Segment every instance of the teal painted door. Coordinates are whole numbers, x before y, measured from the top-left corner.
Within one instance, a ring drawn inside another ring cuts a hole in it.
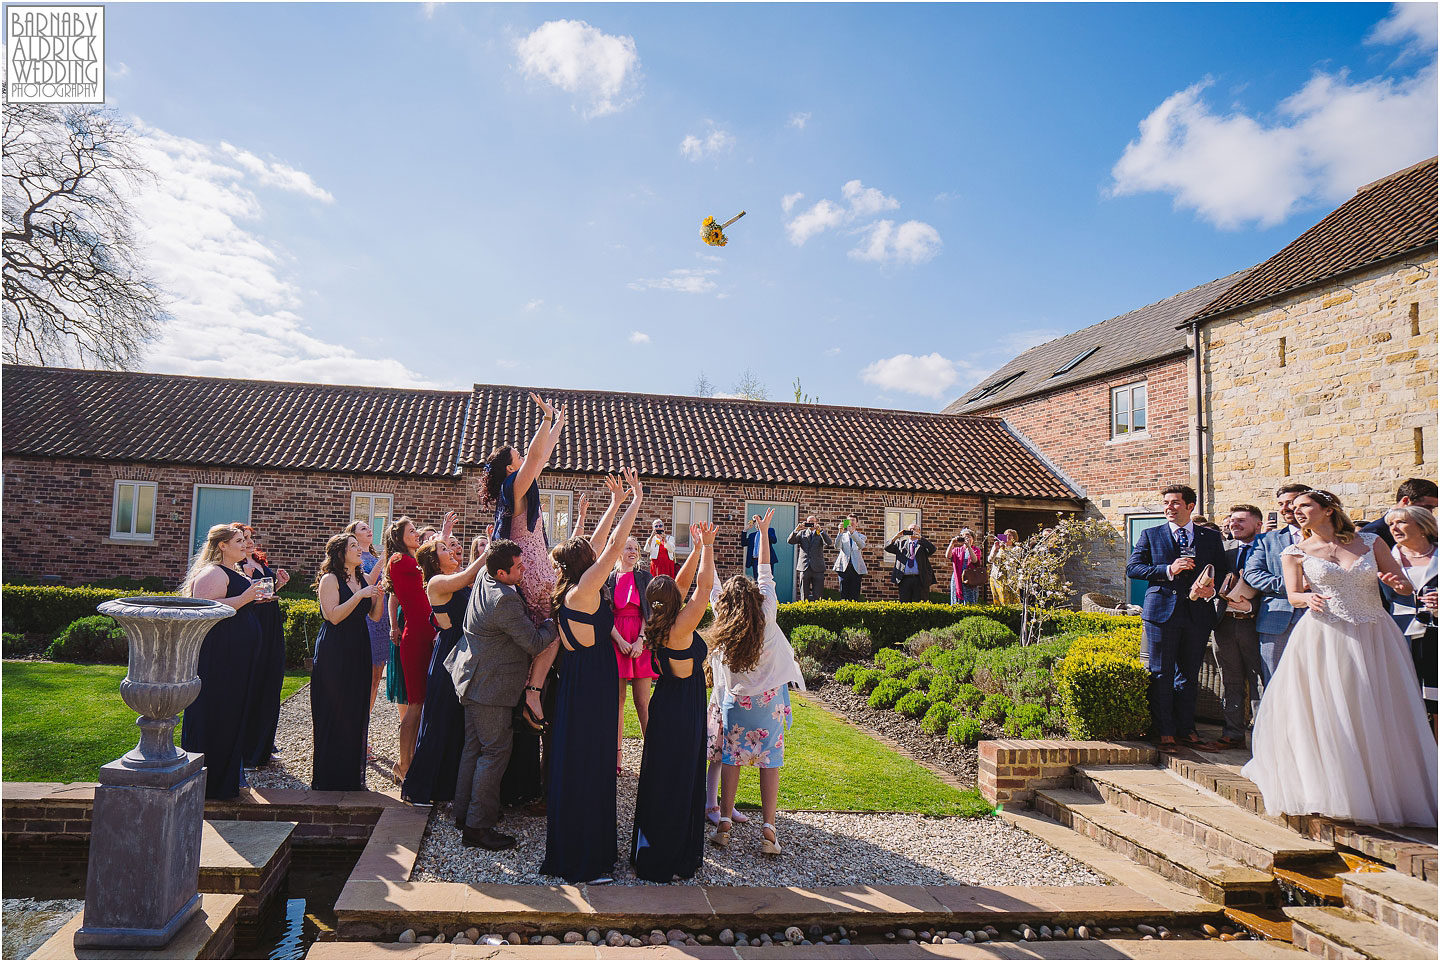
[[[787,540],[797,523],[797,507],[793,504],[786,504],[746,501],[745,520],[757,514],[762,515],[772,508],[776,511],[771,524],[776,533],[777,541],[774,547],[773,571],[776,582],[776,594],[780,603],[793,602],[795,595],[795,585],[794,564],[795,546],[789,544]]]
[[[1132,551],[1142,532],[1148,529],[1165,523],[1164,516],[1147,516],[1127,518],[1127,544]],[[1149,585],[1148,581],[1137,579],[1129,579],[1129,604],[1143,605],[1144,595]]]
[[[249,524],[251,516],[251,490],[247,488],[208,486],[198,486],[195,491],[194,521],[192,531],[191,556],[199,551],[203,545],[210,528],[215,525],[239,521]]]

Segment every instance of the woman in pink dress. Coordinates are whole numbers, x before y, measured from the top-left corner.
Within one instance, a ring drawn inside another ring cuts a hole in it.
[[[977,603],[980,585],[984,572],[980,548],[975,544],[973,532],[965,527],[959,535],[951,539],[946,552],[947,558],[952,562],[952,573],[950,593],[952,605]],[[971,584],[965,584],[967,570],[971,570]],[[975,577],[976,573],[981,574],[981,578]]]
[[[658,677],[652,658],[641,637],[643,626],[650,613],[646,592],[653,574],[635,570],[640,552],[638,542],[630,537],[624,544],[620,558],[603,591],[604,597],[614,611],[614,625],[611,631],[617,661],[619,678],[619,705],[617,747],[617,775],[622,771],[624,708],[627,685],[633,687],[635,708],[643,735],[647,728],[652,681]]]

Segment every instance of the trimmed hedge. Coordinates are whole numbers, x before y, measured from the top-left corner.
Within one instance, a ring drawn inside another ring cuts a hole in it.
[[[958,710],[952,705],[942,701],[937,701],[931,705],[925,714],[921,722],[921,728],[929,734],[938,735],[946,732],[949,726],[959,715]]]
[[[856,694],[867,695],[878,685],[883,676],[880,671],[868,668],[863,668],[855,674],[852,689]]]
[[[779,625],[788,634],[799,625],[817,625],[838,632],[847,627],[860,627],[867,631],[877,646],[899,648],[910,636],[922,631],[940,631],[968,616],[983,615],[1018,633],[1020,625],[1020,610],[1014,607],[982,605],[948,605],[925,603],[815,601],[780,604],[777,618]],[[1045,611],[1044,631],[1047,635],[1079,631],[1092,632],[1109,632],[1122,625],[1140,626],[1139,617],[1063,610]]]
[[[921,691],[910,691],[898,699],[894,705],[894,710],[898,713],[914,719],[922,718],[928,711],[931,704],[930,699]]]
[[[1042,729],[1047,715],[1047,708],[1042,704],[1030,704],[1018,704],[1007,716],[1003,726],[1004,733],[1011,737],[1020,737],[1024,731],[1033,728]]]
[[[985,697],[981,704],[978,713],[980,719],[998,724],[1002,724],[1007,716],[1013,708],[1013,700],[1002,694],[992,694]]]
[[[933,701],[952,701],[960,690],[960,683],[950,675],[942,673],[934,677],[929,684],[928,693]]]
[[[886,709],[893,708],[898,700],[909,692],[902,681],[892,678],[886,678],[879,682],[869,696],[868,704],[871,708],[880,709]]]
[[[958,640],[981,651],[1019,645],[1018,633],[997,620],[984,616],[969,616],[956,623],[953,630]]]
[[[77,619],[65,628],[47,650],[47,657],[53,661],[110,664],[125,664],[128,659],[128,642],[126,633],[111,617],[97,614]]]
[[[917,691],[924,691],[928,689],[936,678],[941,677],[934,671],[927,668],[916,668],[907,674],[904,680],[908,687]]]
[[[955,695],[949,700],[961,709],[967,711],[977,711],[985,696],[983,692],[973,684],[966,683],[959,685]]]
[[[1148,728],[1150,720],[1147,696],[1150,679],[1149,670],[1139,656],[1138,630],[1105,635],[1087,635],[1076,640],[1056,671],[1057,690],[1067,729],[1073,738],[1089,740],[1112,740],[1140,737]]]
[[[846,685],[853,685],[857,675],[861,669],[860,665],[852,662],[840,666],[834,673],[834,680],[838,683]]]

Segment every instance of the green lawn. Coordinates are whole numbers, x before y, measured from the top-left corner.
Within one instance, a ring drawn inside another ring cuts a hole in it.
[[[139,730],[134,725],[137,715],[120,699],[119,686],[127,671],[124,666],[66,664],[43,662],[6,662],[0,669],[0,694],[3,698],[3,780],[8,781],[95,781],[100,766],[119,757],[139,743]],[[286,674],[283,690],[285,698],[307,682],[310,676],[299,672]]]
[[[886,747],[860,730],[811,705],[802,695],[792,692],[793,725],[785,739],[785,762],[780,781],[779,807],[783,810],[831,810],[882,811],[945,815],[985,815],[994,810],[975,789],[959,790],[945,783],[924,767]],[[758,770],[746,768],[742,770],[738,801],[743,808],[759,807]],[[627,696],[625,736],[640,737],[640,728],[631,702]]]

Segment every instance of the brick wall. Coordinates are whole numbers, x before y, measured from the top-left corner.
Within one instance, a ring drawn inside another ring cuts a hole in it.
[[[1249,501],[1269,509],[1276,486],[1295,479],[1337,493],[1353,517],[1377,518],[1393,501],[1398,482],[1407,477],[1436,478],[1437,261],[1433,248],[1424,255],[1384,265],[1205,325],[1202,336],[1206,422],[1214,427],[1206,460],[1208,484],[1220,506]]]
[[[392,494],[395,515],[408,515],[421,524],[438,524],[447,509],[460,512],[458,531],[466,539],[484,530],[493,517],[478,502],[479,470],[469,468],[462,478],[404,478],[355,475],[336,472],[236,470],[138,463],[7,457],[4,462],[3,510],[5,570],[8,576],[54,577],[69,585],[119,576],[159,576],[172,586],[183,578],[188,553],[195,484],[252,486],[251,521],[274,564],[287,567],[298,585],[308,585],[318,565],[325,540],[349,523],[352,492]],[[962,527],[988,532],[994,519],[983,515],[979,496],[643,478],[648,489],[638,529],[643,536],[651,520],[662,516],[673,529],[673,497],[711,497],[720,527],[718,563],[723,574],[739,572],[743,562],[739,540],[746,500],[796,503],[799,519],[813,512],[832,532],[836,520],[850,512],[869,541],[864,555],[872,571],[862,585],[866,599],[893,600],[898,594],[888,578],[889,565],[882,551],[885,507],[920,509],[923,529],[939,549]],[[115,480],[155,481],[158,485],[154,541],[116,541],[109,538]],[[581,492],[590,493],[592,526],[608,501],[600,476],[547,472],[542,477],[543,489],[572,492],[576,509]],[[939,590],[945,591],[951,568],[937,557],[935,567]],[[838,577],[829,572],[826,586],[838,589]]]

